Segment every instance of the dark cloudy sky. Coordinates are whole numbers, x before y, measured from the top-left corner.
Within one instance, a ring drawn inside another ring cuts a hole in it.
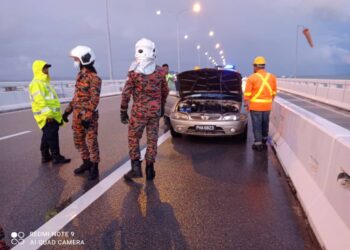
[[[199,15],[187,11],[179,15],[180,44],[181,52],[181,70],[191,69],[198,64],[197,44],[201,44],[201,66],[207,66],[205,51],[219,59],[218,53],[214,46],[216,42],[220,43],[224,51],[227,63],[232,63],[245,75],[250,74],[252,61],[255,56],[262,55],[266,57],[269,70],[279,75],[293,76],[295,69],[295,56],[297,23],[310,28],[315,46],[312,50],[303,36],[299,36],[299,56],[298,71],[300,75],[350,75],[350,0],[201,0],[202,11]],[[31,65],[34,59],[44,59],[53,65],[51,72],[52,79],[73,79],[76,74],[72,61],[68,56],[70,49],[77,45],[86,45],[92,47],[97,57],[95,66],[102,78],[108,78],[108,50],[105,0],[0,0],[0,80],[30,80],[32,76]],[[109,8],[114,79],[124,78],[134,55],[134,43],[143,36],[156,42],[158,64],[168,63],[173,70],[177,69],[176,36],[176,15],[184,10],[190,10],[194,2],[187,0],[108,0]],[[210,38],[207,34],[209,30],[215,30],[215,36]],[[158,16],[154,13],[160,8],[163,14]],[[183,34],[189,34],[189,39],[183,40]]]

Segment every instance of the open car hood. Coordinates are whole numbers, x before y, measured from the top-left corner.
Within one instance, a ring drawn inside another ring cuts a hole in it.
[[[240,74],[234,71],[208,68],[203,69],[187,71],[181,73],[177,75],[177,79],[179,86],[179,91],[180,97],[185,97],[190,95],[201,94],[221,94],[232,95],[238,97],[242,97],[242,78]]]

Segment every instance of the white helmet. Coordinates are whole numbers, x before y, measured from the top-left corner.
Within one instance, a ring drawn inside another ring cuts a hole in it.
[[[135,58],[139,60],[145,60],[154,59],[156,58],[155,47],[155,43],[150,40],[143,38],[142,37],[135,45]]]
[[[70,55],[71,57],[75,57],[79,59],[82,65],[88,65],[95,61],[96,58],[94,53],[90,47],[84,46],[78,45],[80,46],[77,46],[71,50]]]

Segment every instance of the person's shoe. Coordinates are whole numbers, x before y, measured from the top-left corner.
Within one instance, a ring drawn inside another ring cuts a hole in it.
[[[53,157],[52,164],[63,164],[68,163],[72,160],[67,158],[66,158],[63,156],[59,154],[60,155],[54,156]]]
[[[52,161],[52,156],[50,155],[45,155],[47,156],[42,156],[41,162],[43,163],[47,163],[51,161]]]
[[[253,144],[252,147],[252,149],[256,151],[261,152],[265,149],[264,148],[263,144]]]
[[[133,178],[141,178],[142,176],[141,165],[141,161],[137,160],[132,160],[131,163],[131,169],[128,173],[124,175],[124,179],[128,181],[132,181]]]
[[[146,180],[153,180],[155,177],[154,165],[153,162],[151,163],[147,163],[146,166]]]
[[[84,173],[85,171],[89,171],[92,165],[92,162],[88,159],[84,159],[83,162],[84,163],[74,170],[74,174],[78,175]]]
[[[99,163],[90,163],[92,164],[90,168],[89,173],[88,180],[93,180],[97,179],[99,175],[98,164]]]

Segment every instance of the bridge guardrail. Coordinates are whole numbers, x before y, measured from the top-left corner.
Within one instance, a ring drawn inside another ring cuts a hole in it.
[[[341,250],[350,249],[350,216],[349,212],[350,202],[350,184],[340,183],[338,178],[340,173],[350,173],[349,157],[350,153],[350,131],[320,117],[281,98],[276,97],[271,114],[270,125],[270,134],[272,137],[272,141],[278,157],[287,175],[291,180],[295,189],[300,202],[319,241],[323,245],[325,249],[334,249]]]
[[[7,82],[1,83],[0,90],[0,112],[15,110],[19,109],[28,108],[31,106],[28,89],[29,82]],[[70,101],[74,93],[75,80],[64,80],[62,81],[51,81],[51,84],[55,89],[61,101],[61,102],[65,102]],[[125,80],[103,80],[102,83],[101,96],[107,96],[119,94],[122,90],[125,82]]]
[[[343,109],[350,110],[350,80],[342,80],[320,79],[313,79],[291,78],[278,78],[278,89],[284,91],[299,95],[334,106],[338,107]]]

